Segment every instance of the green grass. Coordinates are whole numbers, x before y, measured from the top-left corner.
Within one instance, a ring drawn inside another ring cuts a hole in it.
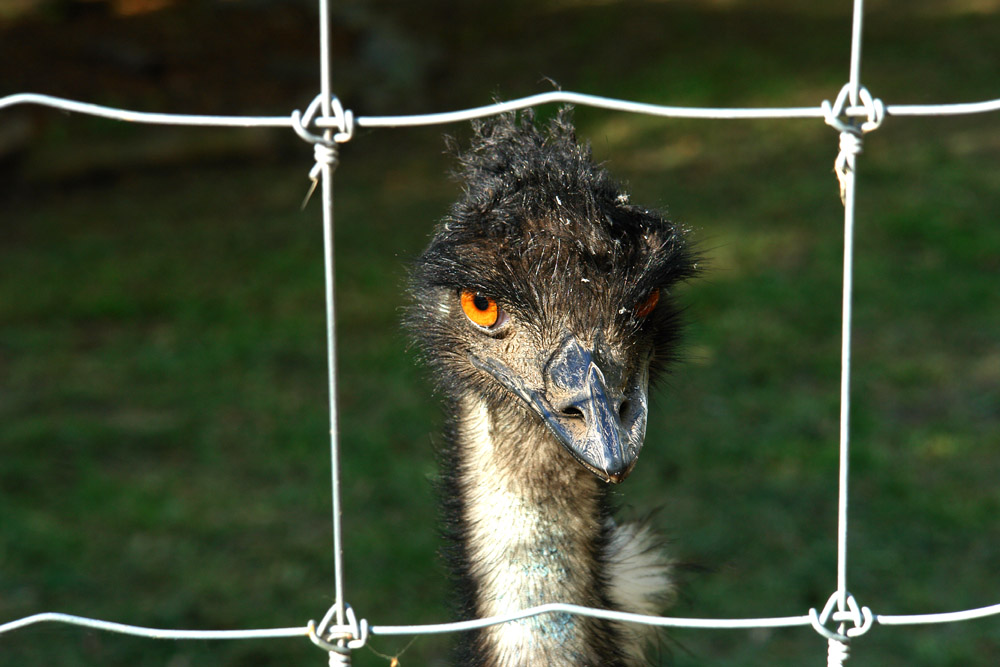
[[[42,611],[62,611],[151,626],[218,629],[301,625],[324,614],[332,595],[321,235],[317,202],[298,212],[310,155],[303,147],[301,161],[140,171],[100,182],[54,185],[31,179],[28,194],[0,200],[0,622]],[[704,275],[682,292],[691,320],[682,364],[653,400],[646,448],[620,499],[635,514],[660,506],[657,520],[679,558],[698,567],[684,573],[678,616],[721,617],[800,614],[823,603],[836,586],[835,550],[841,241],[841,209],[832,172],[836,133],[817,122],[675,122],[580,110],[579,129],[613,171],[631,183],[636,201],[663,207],[691,228],[706,256]],[[849,585],[861,603],[887,615],[954,610],[1000,602],[1000,453],[1000,312],[995,299],[1000,271],[1000,146],[995,117],[889,121],[868,139],[860,161]],[[347,600],[374,624],[434,622],[448,618],[432,491],[437,407],[400,331],[404,268],[455,195],[438,130],[362,132],[345,150],[336,181],[341,420]],[[456,17],[458,27],[390,7],[448,55],[484,43],[481,58],[448,59],[432,107],[444,109],[537,90],[540,73],[568,88],[680,104],[810,104],[835,94],[846,72],[846,17],[635,3],[472,12]],[[865,82],[889,103],[995,98],[998,16],[894,17],[879,11],[867,23]],[[0,637],[0,665],[314,665],[326,659],[306,640],[174,644],[45,625]],[[987,665],[1000,649],[1000,624],[994,619],[936,627],[876,628],[855,642],[851,665]],[[821,665],[826,646],[810,629],[742,632],[672,631],[665,643],[677,665]],[[403,654],[403,665],[442,665],[449,639],[419,638]],[[157,130],[119,128],[99,138],[106,143]],[[375,649],[394,654],[409,640],[372,639]],[[383,666],[387,661],[363,649],[354,664]]]

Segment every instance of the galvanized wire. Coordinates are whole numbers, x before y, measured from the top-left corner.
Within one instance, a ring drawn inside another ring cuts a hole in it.
[[[822,612],[812,609],[806,615],[775,617],[720,619],[650,616],[557,603],[527,608],[501,615],[471,620],[434,624],[392,625],[370,625],[366,631],[372,636],[399,636],[444,634],[469,631],[531,617],[557,613],[564,613],[657,627],[685,629],[741,629],[805,627],[831,621],[838,623],[857,620],[854,613],[834,611],[825,620]],[[111,622],[77,615],[49,612],[37,614],[0,624],[0,635],[37,624],[54,623],[153,639],[180,640],[232,640],[307,637],[318,631],[315,623],[294,627],[242,630],[188,630],[155,628]],[[1000,615],[1000,603],[974,609],[926,614],[900,615],[870,614],[871,623],[889,626],[927,625],[970,621]],[[362,620],[356,624],[328,625],[325,629],[326,636],[364,638],[359,630]]]
[[[60,623],[149,638],[217,640],[260,638],[307,637],[330,654],[330,664],[350,665],[350,651],[363,645],[367,635],[417,635],[466,631],[544,614],[565,613],[661,627],[732,629],[811,626],[829,641],[828,665],[842,665],[849,655],[849,639],[868,631],[874,625],[915,625],[966,621],[1000,614],[1000,604],[963,611],[913,615],[878,615],[859,605],[847,589],[847,542],[849,482],[849,432],[853,259],[857,157],[861,151],[863,134],[877,128],[886,116],[948,116],[1000,111],[1000,99],[968,103],[925,105],[886,105],[869,94],[860,81],[863,0],[855,0],[849,78],[834,103],[824,102],[817,107],[759,108],[706,108],[658,105],[558,90],[459,111],[414,115],[354,117],[331,92],[328,0],[320,0],[320,94],[303,113],[295,111],[288,116],[226,116],[166,114],[127,110],[32,93],[20,93],[0,98],[0,109],[28,104],[134,123],[207,127],[290,128],[315,146],[316,166],[311,173],[314,183],[321,180],[326,298],[334,557],[334,603],[318,626],[312,621],[303,627],[250,630],[180,630],[148,628],[59,613],[41,613],[0,625],[0,634],[41,623]],[[812,610],[801,616],[736,619],[708,619],[649,616],[559,603],[543,605],[489,618],[430,625],[371,626],[356,617],[344,599],[343,580],[337,397],[334,261],[333,179],[338,144],[352,139],[354,127],[395,128],[461,122],[550,103],[562,103],[670,118],[705,119],[822,119],[840,131],[840,149],[835,166],[845,210],[842,324],[837,588],[822,611]],[[836,632],[825,627],[830,621],[839,625]]]
[[[536,106],[559,103],[666,118],[715,120],[822,119],[826,116],[823,107],[712,108],[658,105],[567,91],[550,91],[508,101],[456,111],[411,115],[353,117],[353,126],[367,128],[400,128],[448,124],[473,120]],[[294,128],[296,124],[292,113],[288,116],[228,116],[172,114],[127,110],[37,93],[17,93],[0,98],[0,109],[22,105],[34,105],[109,119],[142,124],[210,127],[255,128]],[[885,115],[902,117],[967,115],[1000,111],[1000,98],[975,102],[921,105],[894,104],[885,106]],[[316,128],[349,131],[345,121],[335,116],[315,118],[313,124]],[[852,104],[844,109],[844,115],[851,118],[867,117],[865,106]]]
[[[843,122],[836,119],[837,114],[831,113],[826,120],[840,129],[840,150],[835,166],[840,184],[844,213],[842,300],[840,411],[839,430],[838,521],[836,605],[841,614],[848,610],[847,575],[849,476],[851,348],[853,284],[854,228],[857,156],[861,151],[861,130],[854,121]],[[849,80],[840,96],[846,92],[853,107],[859,105],[863,10],[863,0],[855,0],[854,5]],[[841,623],[836,636],[828,636],[828,667],[840,667],[849,657],[846,623]]]
[[[186,630],[153,628],[113,622],[64,613],[47,612],[33,615],[5,623],[0,624],[0,635],[33,625],[48,623],[53,623],[84,627],[90,629],[153,639],[189,640],[232,640],[270,638],[304,637],[308,635],[308,627],[295,627],[246,630]]]
[[[335,279],[333,172],[336,165],[336,155],[332,129],[326,129],[323,135],[324,142],[316,142],[317,149],[316,158],[321,171],[324,251],[324,273],[327,334],[331,475],[335,613],[338,625],[345,624],[345,605],[343,587],[344,578],[343,573],[342,519],[340,489],[338,411],[337,406]],[[333,116],[331,75],[330,68],[329,0],[319,0],[320,12],[320,97],[323,119],[329,119]]]

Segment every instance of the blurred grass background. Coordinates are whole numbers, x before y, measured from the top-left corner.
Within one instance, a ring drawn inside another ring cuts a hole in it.
[[[322,615],[332,600],[321,241],[317,203],[299,213],[312,151],[289,133],[133,127],[37,109],[0,113],[0,622],[42,611],[61,611],[150,626],[209,629],[297,626]],[[682,575],[683,597],[670,614],[706,617],[793,615],[822,605],[834,589],[842,213],[832,169],[837,134],[817,121],[669,121],[580,109],[579,132],[642,202],[689,226],[708,258],[706,274],[683,291],[691,322],[683,363],[653,400],[646,448],[619,499],[634,514],[661,507],[656,519],[678,558],[698,566]],[[955,610],[1000,602],[1000,311],[996,304],[1000,272],[1000,125],[995,115],[954,119],[891,119],[867,140],[860,162],[849,584],[860,603],[890,615]],[[374,0],[335,7],[335,90],[358,115],[454,109],[550,89],[546,76],[570,90],[679,105],[811,105],[834,97],[847,76],[850,2],[750,1],[402,3]],[[449,618],[432,489],[438,407],[399,330],[404,268],[456,194],[440,135],[467,131],[459,127],[360,132],[344,150],[336,178],[337,264],[347,599],[374,624],[436,622]],[[7,0],[0,15],[0,95],[31,90],[152,111],[286,114],[307,104],[316,89],[315,11],[311,2],[139,0]],[[888,104],[969,101],[1000,96],[1000,3],[988,0],[870,2],[862,81]],[[307,640],[167,643],[45,625],[0,637],[0,665],[307,665],[326,660]],[[992,619],[937,627],[877,628],[855,642],[851,665],[990,665],[1000,649],[1000,623]],[[676,665],[822,665],[825,642],[805,630],[669,632],[662,657]],[[444,665],[449,638],[419,638],[402,654],[402,665]],[[375,637],[370,645],[392,655],[408,641]],[[366,649],[355,653],[358,666],[389,663]]]

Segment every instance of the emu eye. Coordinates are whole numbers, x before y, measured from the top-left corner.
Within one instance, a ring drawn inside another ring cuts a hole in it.
[[[466,289],[461,291],[460,296],[463,311],[470,321],[481,327],[490,328],[501,322],[501,312],[495,299],[486,296],[473,290]]]
[[[636,306],[635,311],[636,316],[640,318],[645,318],[654,310],[658,302],[660,295],[660,289],[655,289],[641,302]]]

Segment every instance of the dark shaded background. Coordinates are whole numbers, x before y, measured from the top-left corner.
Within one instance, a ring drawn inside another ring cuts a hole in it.
[[[316,203],[299,213],[312,151],[289,131],[148,128],[24,107],[0,112],[0,622],[42,611],[61,611],[150,626],[209,629],[296,626],[322,615],[332,600],[321,243]],[[656,521],[687,568],[674,615],[712,617],[794,615],[823,604],[835,587],[835,555],[841,212],[832,170],[837,134],[819,122],[668,121],[579,109],[579,133],[644,202],[691,226],[710,267],[684,294],[691,323],[682,364],[654,400],[644,457],[620,495],[627,514],[660,508]],[[1000,454],[1000,318],[995,303],[1000,267],[1000,136],[996,114],[977,118],[891,119],[865,142],[859,194],[850,567],[851,590],[878,613],[922,613],[982,606],[1000,601]],[[334,3],[334,90],[359,115],[440,111],[562,88],[650,102],[709,106],[813,105],[834,97],[847,76],[851,3],[744,2]],[[437,407],[399,332],[404,268],[456,194],[441,136],[459,127],[357,132],[337,170],[338,276],[347,599],[375,625],[448,619],[445,576],[438,564],[432,486]],[[318,86],[316,10],[311,2],[138,0],[92,1],[0,0],[0,95],[32,91],[148,111],[284,115],[309,104]],[[1000,97],[1000,19],[995,1],[906,2],[869,2],[863,81],[888,104],[966,101]],[[307,640],[174,643],[44,625],[0,637],[1,665],[282,665],[326,660]],[[1000,648],[1000,623],[992,619],[937,627],[877,628],[855,642],[851,665],[989,665]],[[679,665],[822,664],[825,642],[805,629],[743,632],[673,631],[664,638],[661,658]],[[402,653],[402,664],[443,664],[448,639],[420,638]],[[373,648],[392,655],[407,641],[373,638]],[[354,656],[360,666],[389,662],[365,648]]]

